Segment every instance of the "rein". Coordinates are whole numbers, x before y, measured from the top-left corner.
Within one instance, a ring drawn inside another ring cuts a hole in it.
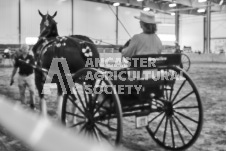
[[[19,61],[31,67],[35,70],[37,70],[47,74],[50,73],[51,73],[51,71],[44,68],[38,67],[40,66],[30,64],[26,62],[23,60],[19,59]],[[74,74],[75,73],[72,74],[70,73],[65,75],[70,76],[72,77]]]
[[[48,70],[47,70],[36,65],[33,65],[28,63],[23,60],[19,59],[19,61],[31,67],[36,70],[42,71],[43,72],[48,73]]]
[[[42,35],[46,29],[46,27],[44,27],[40,33],[40,35]]]
[[[129,36],[131,39],[131,35],[130,34],[124,25],[118,17],[117,15],[110,6],[111,5],[108,5],[109,9],[110,9],[117,19],[117,21],[119,21],[123,28]]]
[[[115,47],[115,45],[107,42],[102,41],[102,40],[89,37],[88,36],[89,39],[101,42],[102,43],[108,44],[109,45]],[[79,41],[81,41],[85,43],[90,43],[88,44],[96,45],[94,43],[84,40],[78,39],[80,38],[70,37]]]
[[[54,40],[49,40],[49,41],[44,38],[40,38],[42,39],[38,40],[42,42],[38,43],[38,45],[42,45],[40,49],[40,52],[39,52],[36,60],[34,60],[38,62],[37,63],[39,66],[41,64],[40,59],[41,61],[41,57],[45,48],[50,44],[54,42]],[[37,50],[39,48],[36,48],[36,52]]]

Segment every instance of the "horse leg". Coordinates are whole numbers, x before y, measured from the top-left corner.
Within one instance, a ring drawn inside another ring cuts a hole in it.
[[[63,102],[63,95],[64,95],[63,91],[59,82],[57,84],[58,95],[57,93],[57,112],[58,120],[61,121],[62,110]],[[67,126],[70,126],[77,122],[76,117],[75,117],[72,115],[67,115],[67,119],[66,120]],[[71,113],[75,113],[76,115],[76,107],[75,109],[74,104],[70,103],[67,106],[67,110]],[[70,93],[69,87],[70,86],[66,85],[65,84],[67,92],[65,93]],[[76,98],[74,94],[71,94],[71,96],[73,99],[77,99]],[[64,78],[63,76],[64,83],[67,83],[66,80],[65,76]]]
[[[60,122],[61,120],[62,109],[63,99],[63,92],[61,88],[59,83],[57,83],[57,117]]]
[[[43,117],[47,117],[47,106],[46,101],[45,101],[43,92],[42,92],[44,84],[43,79],[43,75],[39,73],[36,72],[35,75],[35,80],[36,88],[37,88],[40,99],[40,105],[41,115],[43,115]]]

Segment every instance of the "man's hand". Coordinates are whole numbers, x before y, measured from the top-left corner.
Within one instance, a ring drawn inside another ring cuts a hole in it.
[[[123,45],[125,46],[122,46],[119,48],[119,52],[122,52],[123,49],[129,46],[131,39],[130,39]]]
[[[13,85],[14,81],[13,77],[12,79],[11,77],[10,86]]]
[[[124,47],[119,47],[119,52],[121,53]]]
[[[123,47],[125,48],[129,46],[131,39],[129,39],[124,45]]]

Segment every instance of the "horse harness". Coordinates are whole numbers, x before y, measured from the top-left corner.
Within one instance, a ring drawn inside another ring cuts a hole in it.
[[[76,41],[80,44],[82,50],[81,52],[85,58],[86,59],[93,56],[93,54],[91,48],[86,44],[88,43],[93,45],[94,44],[88,41],[82,40],[78,38],[72,37],[57,37],[55,38],[51,38],[47,39],[45,38],[41,38],[34,47],[40,45],[42,45],[39,52],[38,51],[37,64],[38,66],[42,66],[41,64],[41,60],[42,56],[46,53],[48,48],[51,47],[51,48],[54,53],[53,59],[54,58],[61,58],[59,49],[56,49],[56,47],[66,46],[66,40],[69,39]]]

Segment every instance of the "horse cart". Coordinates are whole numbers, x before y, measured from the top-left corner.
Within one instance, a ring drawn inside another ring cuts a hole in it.
[[[33,52],[37,62],[35,81],[39,93],[41,105],[45,106],[44,96],[41,92],[45,81],[42,72],[49,72],[52,58],[66,58],[70,70],[75,73],[72,74],[73,81],[67,83],[69,87],[67,92],[63,97],[62,111],[61,113],[62,121],[65,125],[98,141],[103,141],[112,143],[117,145],[122,141],[123,131],[123,119],[135,117],[135,128],[140,128],[145,127],[147,131],[157,144],[168,150],[183,150],[191,146],[197,139],[201,131],[203,120],[203,116],[202,105],[198,90],[186,71],[180,68],[181,62],[181,54],[157,54],[142,56],[134,56],[130,61],[128,67],[123,68],[116,70],[97,66],[83,68],[86,64],[86,58],[94,59],[99,58],[98,50],[90,38],[79,35],[75,35],[63,37],[59,37],[56,24],[53,18],[57,15],[57,11],[52,15],[48,14],[44,15],[39,11],[42,20],[40,26],[40,38],[33,48]],[[55,78],[58,84],[58,99],[64,94],[59,87],[59,79]],[[66,81],[67,75],[65,75],[62,81]],[[58,108],[62,107],[59,104]],[[64,73],[62,68],[61,72]]]
[[[184,150],[191,146],[197,139],[201,131],[203,120],[203,113],[201,100],[197,88],[185,70],[179,68],[181,61],[181,54],[154,54],[152,55],[147,55],[135,56],[131,59],[129,67],[123,68],[116,70],[102,67],[96,68],[84,68],[80,70],[73,75],[74,82],[72,92],[64,95],[62,114],[62,121],[66,126],[74,129],[99,141],[106,141],[117,145],[122,141],[123,131],[123,119],[127,118],[134,119],[134,129],[146,128],[148,133],[157,144],[168,150]]]

